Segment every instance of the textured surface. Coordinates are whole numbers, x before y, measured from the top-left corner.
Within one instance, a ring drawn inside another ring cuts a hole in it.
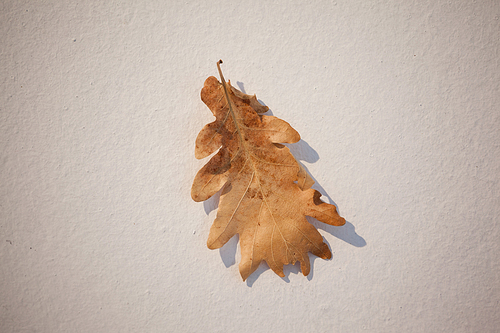
[[[500,324],[500,231],[500,111],[499,25],[500,5],[497,1],[344,1],[284,2],[184,1],[125,3],[114,1],[6,1],[0,3],[0,332],[254,332],[496,332]],[[215,200],[201,205],[190,200],[191,181],[204,162],[193,159],[193,142],[202,126],[213,119],[199,98],[199,90],[221,57],[225,63],[224,75],[238,88],[255,95],[278,117],[286,119],[303,137],[291,150],[315,177],[317,189],[327,198],[334,198],[347,222],[343,228],[328,227],[313,221],[333,250],[333,261],[312,260],[311,274],[305,279],[295,265],[286,269],[284,281],[263,266],[243,284],[238,272],[239,250],[234,239],[219,251],[207,251],[206,241],[215,212]]]

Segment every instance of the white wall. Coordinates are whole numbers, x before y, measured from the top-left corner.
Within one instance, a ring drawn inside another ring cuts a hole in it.
[[[0,5],[0,332],[495,332],[500,324],[500,234],[499,230],[500,200],[500,4],[497,0],[368,1],[364,0],[286,1],[51,1],[3,1]],[[222,57],[225,76],[270,107],[273,114],[291,123],[304,139],[292,149],[317,180],[319,190],[336,203],[348,223],[343,227],[328,227],[314,221],[334,253],[332,261],[314,259],[310,276],[302,277],[297,266],[287,267],[284,280],[263,265],[246,283],[239,277],[237,241],[232,241],[220,251],[207,250],[206,241],[216,202],[202,204],[191,201],[190,188],[194,175],[205,162],[194,159],[194,141],[198,131],[213,118],[198,96],[206,77],[217,74],[215,62]]]

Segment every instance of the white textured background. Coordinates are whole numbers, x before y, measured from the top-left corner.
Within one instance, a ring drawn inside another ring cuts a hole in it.
[[[0,7],[0,332],[498,332],[500,324],[500,4],[497,0],[413,1],[398,0],[279,1],[4,1]],[[205,248],[215,202],[194,203],[189,196],[194,173],[206,162],[194,159],[194,141],[199,129],[213,118],[198,96],[206,77],[217,74],[215,63],[222,57],[225,76],[270,107],[273,114],[291,123],[304,139],[291,149],[310,171],[326,199],[334,201],[348,222],[344,227],[317,226],[335,254],[330,262],[314,258],[311,275],[303,278],[296,266],[288,267],[282,280],[264,265],[244,283],[238,273],[239,253],[235,239],[218,252]]]

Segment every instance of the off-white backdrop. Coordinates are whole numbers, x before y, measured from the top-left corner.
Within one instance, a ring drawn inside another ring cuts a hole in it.
[[[500,325],[500,107],[500,3],[496,1],[411,1],[383,0],[267,1],[3,1],[0,5],[0,149],[0,332],[497,332]],[[234,238],[221,250],[209,251],[206,241],[216,202],[194,203],[189,196],[193,176],[205,162],[194,159],[194,137],[213,116],[198,97],[205,78],[217,74],[216,61],[222,58],[225,77],[269,106],[273,114],[288,121],[304,139],[290,148],[314,177],[326,201],[335,202],[348,222],[344,227],[329,227],[313,220],[334,253],[333,260],[312,259],[312,274],[304,278],[296,265],[286,268],[283,280],[264,265],[244,283],[238,273],[239,249]]]

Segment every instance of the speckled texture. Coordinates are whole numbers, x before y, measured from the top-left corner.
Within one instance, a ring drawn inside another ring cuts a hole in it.
[[[496,332],[500,326],[500,231],[500,134],[499,1],[262,1],[174,1],[164,2],[64,1],[2,1],[0,12],[0,332]],[[284,280],[262,267],[243,284],[238,273],[239,251],[234,239],[219,251],[206,251],[206,241],[215,212],[215,200],[197,204],[189,198],[192,179],[204,162],[193,159],[195,135],[213,118],[199,98],[199,90],[219,59],[224,59],[224,74],[239,90],[256,95],[277,117],[286,119],[301,135],[302,140],[290,148],[316,179],[316,188],[328,199],[334,199],[347,223],[343,228],[327,227],[311,219],[334,250],[333,261],[312,260],[311,275],[304,279],[296,265],[285,270]]]

